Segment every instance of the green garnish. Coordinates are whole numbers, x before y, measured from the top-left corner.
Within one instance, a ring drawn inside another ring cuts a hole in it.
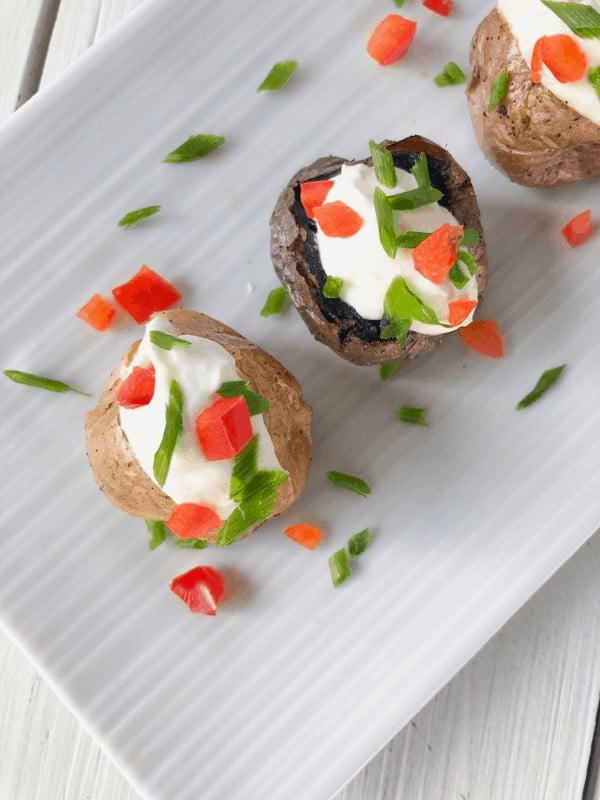
[[[257,88],[257,92],[268,91],[278,91],[287,83],[297,68],[298,64],[297,60],[288,60],[275,63],[263,81]]]
[[[166,350],[170,350],[174,347],[182,347],[184,348],[190,346],[191,342],[188,341],[157,330],[154,330],[150,332],[149,338],[151,343],[160,348]]]
[[[594,88],[600,100],[600,66],[597,66],[590,69],[588,73],[588,79]]]
[[[397,184],[397,175],[395,169],[392,153],[388,150],[377,143],[373,140],[369,140],[369,146],[376,178],[383,185],[389,188],[394,188]]]
[[[86,396],[91,397],[92,395],[69,384],[63,382],[29,373],[16,370],[4,370],[4,375],[12,381],[21,384],[43,389],[57,393],[74,392]]]
[[[471,254],[467,251],[461,248],[458,253],[458,261],[465,264],[469,272],[470,276],[474,276],[477,271],[477,264],[475,260]]]
[[[431,234],[429,233],[413,231],[407,231],[397,235],[397,243],[398,247],[403,248],[412,249],[418,246],[423,241],[428,238]]]
[[[383,248],[386,253],[390,258],[395,258],[397,251],[397,244],[393,216],[393,212],[387,195],[377,186],[374,192],[374,204],[379,230],[379,238]]]
[[[270,292],[261,311],[261,316],[266,317],[274,315],[278,315],[283,312],[290,302],[288,293],[286,287],[280,286]]]
[[[448,276],[453,285],[459,290],[461,289],[469,282],[470,278],[464,271],[461,267],[459,259],[451,268]]]
[[[334,587],[338,587],[351,576],[351,571],[347,554],[345,549],[341,549],[333,553],[329,558],[329,566],[332,580]]]
[[[405,0],[395,0],[395,5],[400,8],[404,6],[405,2]]]
[[[580,38],[589,39],[600,38],[600,13],[590,6],[581,3],[565,2],[554,2],[551,0],[542,0],[543,4],[552,11]]]
[[[385,340],[392,339],[396,339],[397,342],[403,349],[406,345],[406,337],[410,329],[412,322],[412,320],[408,318],[400,318],[390,322],[381,329],[381,339]]]
[[[401,362],[397,361],[398,362],[391,362],[380,365],[380,379],[383,381],[389,381],[394,376],[401,366]]]
[[[258,439],[255,435],[241,452],[234,458],[234,462],[230,484],[230,498],[237,502],[241,502],[244,496],[245,487],[258,471]]]
[[[225,142],[225,137],[211,134],[198,134],[191,136],[181,145],[175,150],[168,154],[163,160],[164,163],[182,163],[194,161],[204,157],[222,146]]]
[[[518,410],[523,409],[531,405],[539,399],[559,378],[566,366],[565,364],[545,371],[540,378],[532,391],[525,396],[516,406]]]
[[[335,471],[328,471],[327,476],[330,483],[336,487],[355,492],[363,496],[367,496],[371,494],[371,489],[365,481],[355,476]]]
[[[343,287],[343,279],[331,276],[327,276],[323,289],[323,296],[328,299],[335,299],[339,298]]]
[[[241,380],[237,381],[232,381],[223,383],[217,392],[221,397],[231,398],[241,396],[245,398],[251,416],[265,413],[269,411],[270,407],[269,402],[257,393],[250,389],[247,381]]]
[[[424,189],[431,188],[431,182],[426,154],[422,152],[411,169],[411,171],[417,182],[418,187]]]
[[[124,227],[129,228],[135,225],[139,222],[159,212],[161,209],[161,205],[154,205],[152,206],[144,207],[128,213],[119,221],[118,225]]]
[[[176,536],[172,536],[171,540],[174,545],[180,548],[189,549],[203,549],[208,548],[209,544],[206,540],[202,539],[183,539]]]
[[[426,409],[406,406],[402,406],[397,410],[396,415],[399,421],[407,424],[427,426],[428,424],[425,418]]]
[[[491,88],[488,109],[490,111],[494,110],[504,99],[507,93],[510,79],[508,71],[504,70],[495,79]]]
[[[146,519],[145,521],[148,532],[148,539],[149,549],[152,551],[162,544],[168,537],[168,529],[163,521]]]
[[[428,324],[440,324],[434,311],[415,295],[403,278],[397,276],[390,285],[384,298],[384,311],[386,319],[392,322],[409,319],[419,321]]]
[[[264,470],[256,473],[244,487],[240,504],[232,513],[220,529],[217,540],[217,546],[228,546],[269,517],[275,507],[278,496],[278,487],[288,479],[288,473],[280,470]]]
[[[154,476],[159,486],[163,486],[166,480],[172,457],[176,444],[183,430],[183,393],[181,387],[175,379],[170,382],[169,399],[165,413],[165,427],[162,439],[154,456],[153,467]]]
[[[462,84],[466,83],[466,76],[461,68],[454,62],[450,62],[443,68],[442,72],[434,77],[434,81],[438,87],[443,87]]]
[[[442,192],[432,187],[422,187],[394,195],[388,196],[388,200],[393,210],[404,211],[408,211],[417,209],[438,202],[443,196]]]
[[[480,242],[480,236],[479,232],[475,229],[467,228],[464,232],[462,243],[463,247],[476,247]]]
[[[352,536],[348,541],[348,553],[352,559],[356,558],[366,551],[371,541],[371,534],[369,529],[367,528]]]

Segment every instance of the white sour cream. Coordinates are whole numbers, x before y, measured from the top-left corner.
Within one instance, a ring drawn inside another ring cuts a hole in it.
[[[572,37],[586,56],[589,69],[600,65],[600,39],[584,39],[577,37],[565,23],[539,0],[498,0],[498,10],[508,23],[526,63],[530,66],[535,42],[544,35],[566,34]],[[587,77],[587,72],[581,80],[563,84],[555,78],[548,68],[544,65],[542,71],[542,84],[562,101],[597,125],[600,125],[600,99]],[[597,4],[590,2],[587,4],[598,10]]]
[[[377,186],[390,195],[416,188],[417,184],[413,174],[397,168],[397,186],[391,189],[378,184],[373,168],[363,164],[342,166],[327,196],[326,202],[342,201],[362,217],[363,225],[355,235],[347,238],[327,237],[317,225],[317,241],[322,265],[326,274],[343,279],[341,299],[354,308],[361,317],[370,320],[380,320],[384,313],[384,298],[393,279],[398,276],[404,278],[418,297],[434,310],[439,320],[448,323],[448,302],[458,299],[477,300],[478,290],[475,276],[460,290],[456,289],[447,277],[441,285],[434,284],[415,270],[411,250],[399,248],[395,258],[390,258],[381,245],[373,197]],[[417,231],[431,233],[446,223],[453,225],[459,224],[450,212],[437,203],[409,212],[394,212],[397,231]],[[431,335],[440,335],[454,329],[413,321],[410,330]],[[472,320],[472,312],[461,325],[468,325]]]
[[[179,336],[192,344],[188,347],[175,347],[170,350],[164,350],[151,343],[149,337],[150,331],[160,331],[175,335],[165,317],[157,316],[150,321],[132,363],[124,370],[122,378],[126,378],[135,366],[155,368],[155,392],[150,404],[134,409],[120,408],[120,423],[137,459],[150,478],[155,482],[153,471],[154,455],[161,441],[165,426],[165,414],[171,380],[177,380],[183,392],[183,432],[174,451],[166,481],[162,489],[177,504],[189,502],[211,506],[224,521],[237,506],[228,495],[234,459],[208,461],[201,450],[195,431],[195,421],[199,413],[214,402],[216,392],[224,382],[240,380],[233,357],[220,345],[210,340],[194,336]],[[251,416],[253,430],[259,439],[259,468],[264,469],[281,469],[262,415]]]

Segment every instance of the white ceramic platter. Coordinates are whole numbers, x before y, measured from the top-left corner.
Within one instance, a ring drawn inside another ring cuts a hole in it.
[[[402,65],[382,70],[364,54],[365,41],[375,23],[394,8],[387,0],[357,3],[315,0],[250,3],[150,0],[57,84],[23,108],[0,130],[0,365],[61,377],[98,393],[114,363],[138,331],[131,327],[95,336],[73,314],[93,292],[107,293],[146,262],[180,286],[187,305],[219,317],[273,352],[298,375],[315,413],[315,458],[307,490],[292,513],[230,549],[194,553],[165,546],[149,554],[143,523],[121,516],[98,491],[87,465],[81,424],[92,400],[2,384],[0,475],[3,502],[0,547],[0,616],[5,625],[142,792],[164,800],[325,800],[422,706],[600,524],[600,412],[599,395],[600,238],[572,251],[559,237],[561,224],[588,206],[600,217],[597,181],[545,193],[512,185],[485,162],[473,138],[462,88],[437,89],[431,78],[450,58],[466,67],[469,38],[490,3],[462,0],[453,19],[440,19],[413,2],[404,9],[421,23],[416,46]],[[490,279],[481,314],[498,319],[506,337],[507,358],[497,362],[472,355],[455,338],[391,384],[380,384],[377,370],[352,367],[312,340],[294,311],[266,320],[258,316],[265,294],[276,284],[269,259],[269,213],[281,188],[296,169],[325,153],[364,157],[369,139],[399,138],[417,131],[446,145],[471,174],[479,196],[489,247]],[[203,560],[223,570],[231,587],[231,598],[215,619],[193,616],[167,589],[172,576]],[[375,539],[346,586],[333,590],[326,557],[367,524]],[[223,133],[228,144],[203,162],[166,166],[160,159],[193,132]],[[330,533],[320,551],[306,552],[281,534],[284,524],[309,518],[322,520]],[[527,412],[513,410],[544,369],[565,362],[569,367],[555,390]],[[272,96],[254,91],[274,60],[297,57],[301,67],[285,90]],[[375,489],[369,500],[334,489],[324,479],[328,468],[361,474]],[[127,210],[161,202],[164,211],[138,229],[123,231],[115,223]],[[402,427],[393,415],[400,403],[429,408],[429,428]]]

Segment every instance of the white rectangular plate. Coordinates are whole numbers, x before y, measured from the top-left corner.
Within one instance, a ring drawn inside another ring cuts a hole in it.
[[[138,331],[131,326],[97,337],[73,315],[92,292],[106,293],[146,262],[180,286],[187,305],[222,319],[270,350],[298,375],[315,415],[315,454],[310,480],[300,503],[283,519],[230,549],[193,553],[164,546],[150,555],[143,523],[121,515],[98,491],[86,462],[82,416],[93,400],[2,384],[0,479],[4,501],[0,545],[0,614],[3,622],[144,794],[166,800],[326,799],[420,708],[600,524],[600,413],[599,394],[600,235],[575,252],[562,241],[559,227],[573,214],[590,206],[599,218],[598,181],[553,191],[534,191],[512,185],[485,162],[474,141],[462,87],[437,89],[431,78],[450,59],[466,68],[469,38],[488,4],[465,0],[447,21],[410,4],[421,26],[411,55],[396,67],[381,69],[365,55],[365,42],[374,24],[394,7],[386,0],[361,3],[316,0],[246,3],[151,0],[59,82],[14,116],[0,132],[1,365],[60,377],[98,393],[111,369]],[[276,284],[270,263],[268,218],[278,193],[296,169],[323,154],[364,157],[369,139],[398,138],[417,132],[445,144],[474,178],[489,247],[490,279],[481,314],[500,321],[508,356],[498,363],[467,352],[456,337],[390,384],[379,383],[377,370],[350,366],[311,339],[294,311],[266,320],[258,316],[265,294]],[[198,562],[209,562],[226,572],[232,595],[215,620],[191,615],[167,589],[171,577]],[[326,557],[364,526],[372,526],[375,540],[348,583],[336,591],[330,584]],[[193,132],[223,133],[228,144],[205,161],[187,165],[162,165],[161,158]],[[329,536],[317,552],[304,551],[281,534],[284,524],[308,518],[322,519]],[[567,362],[562,382],[535,407],[518,413],[513,408],[545,368]],[[274,61],[297,57],[300,68],[284,91],[270,95],[254,91]],[[369,499],[334,490],[324,479],[328,468],[362,475],[374,488]],[[116,222],[127,210],[162,202],[162,213],[136,230],[117,229]],[[430,427],[412,428],[395,422],[394,411],[401,404],[427,406]]]

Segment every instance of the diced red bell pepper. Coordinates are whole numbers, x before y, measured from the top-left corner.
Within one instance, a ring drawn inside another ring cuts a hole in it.
[[[202,538],[209,532],[221,527],[222,521],[218,515],[212,508],[200,504],[190,503],[184,503],[177,506],[167,521],[167,526],[171,532],[181,539],[195,539]]]
[[[292,525],[285,529],[285,533],[288,537],[307,548],[313,550],[317,547],[323,536],[323,531],[316,526],[300,523],[301,524]]]
[[[415,269],[426,278],[432,282],[439,285],[444,281],[457,259],[459,246],[464,234],[463,225],[455,226],[445,223],[430,235],[413,250],[413,260]]]
[[[586,56],[575,39],[567,34],[557,34],[543,37],[541,41],[541,54],[542,60],[558,81],[562,83],[574,82],[582,79],[586,73],[587,67],[587,60]]]
[[[202,450],[207,460],[221,460],[233,458],[248,444],[253,434],[252,425],[249,411],[246,401],[243,396],[229,398],[219,398],[211,406],[200,413],[196,420],[196,432]]]
[[[443,16],[449,16],[453,9],[453,0],[423,0],[423,6],[434,12]]]
[[[135,366],[127,378],[122,382],[117,394],[117,402],[121,407],[132,409],[147,405],[150,403],[154,394],[155,384],[155,370],[153,364],[146,368]]]
[[[542,58],[542,43],[545,36],[536,41],[532,54],[531,64],[530,68],[532,81],[535,84],[540,84],[542,80],[543,59]]]
[[[321,181],[313,181],[300,184],[300,199],[306,213],[309,218],[314,218],[314,209],[319,206],[323,205],[330,190],[334,186],[334,181],[330,180],[325,180]]]
[[[221,574],[214,568],[210,566],[198,566],[174,578],[170,585],[171,591],[187,604],[193,613],[200,613],[213,616],[217,614],[217,608],[225,591],[225,583]]]
[[[460,325],[469,315],[477,305],[477,301],[464,299],[460,299],[449,302],[449,324],[454,327]]]
[[[353,236],[359,231],[363,224],[363,219],[357,212],[341,201],[330,202],[314,208],[314,216],[320,228],[327,237],[346,238]]]
[[[470,348],[483,355],[488,357],[499,358],[503,357],[504,353],[503,343],[497,323],[492,320],[476,320],[467,326],[459,328],[458,333],[463,342]]]
[[[390,14],[377,24],[367,43],[367,53],[380,65],[387,66],[397,61],[406,54],[415,36],[417,26],[416,22],[404,18],[397,14]]]
[[[138,323],[144,323],[148,321],[153,313],[164,310],[172,306],[181,299],[179,292],[169,283],[154,271],[145,265],[129,281],[113,289],[112,293],[117,303]]]
[[[573,218],[563,227],[562,234],[571,247],[578,247],[588,240],[591,236],[593,232],[592,223],[592,217],[591,210],[586,210]]]
[[[106,330],[111,324],[116,314],[115,307],[99,294],[94,294],[85,305],[80,308],[76,313],[79,318],[96,330],[102,332]]]

